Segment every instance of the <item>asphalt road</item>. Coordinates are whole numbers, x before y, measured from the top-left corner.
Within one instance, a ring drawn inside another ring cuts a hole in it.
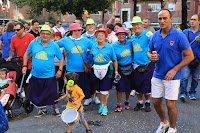
[[[130,97],[131,108],[128,110],[124,110],[121,112],[114,112],[116,105],[116,91],[111,89],[110,94],[108,101],[108,109],[109,113],[108,116],[100,116],[98,113],[98,105],[92,104],[86,107],[85,108],[85,117],[87,121],[92,120],[94,121],[99,120],[101,121],[101,126],[89,125],[93,129],[93,133],[154,133],[158,126],[160,121],[158,116],[156,113],[154,108],[152,104],[152,112],[146,112],[143,110],[136,112],[132,109],[136,106],[137,101],[137,97]],[[29,114],[24,113],[24,109],[15,110],[14,112],[16,116],[13,120],[9,121],[9,129],[6,133],[66,133],[66,126],[64,122],[62,122],[61,118],[53,115],[53,107],[47,107],[48,115],[40,118],[34,118],[34,115],[39,111],[35,108],[33,112]],[[177,122],[177,127],[178,133],[200,133],[200,89],[198,85],[197,92],[197,100],[193,101],[188,98],[187,97],[186,102],[182,103],[179,99],[177,102],[178,115]],[[84,133],[85,131],[84,127],[77,122],[72,128],[72,133]],[[58,104],[62,112],[66,108],[60,107],[67,102],[62,101]],[[124,103],[124,95],[122,100]],[[163,101],[164,105],[165,103],[164,99]]]

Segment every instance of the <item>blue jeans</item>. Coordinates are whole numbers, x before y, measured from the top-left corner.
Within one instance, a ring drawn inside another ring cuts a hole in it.
[[[196,91],[195,90],[198,85],[198,81],[200,73],[200,64],[196,67],[198,68],[190,68],[188,65],[183,68],[184,76],[184,77],[181,81],[180,87],[181,89],[181,94],[186,94],[187,96],[187,90],[188,80],[190,76],[191,73],[192,77],[191,86],[189,93],[189,94],[194,93],[195,95]]]

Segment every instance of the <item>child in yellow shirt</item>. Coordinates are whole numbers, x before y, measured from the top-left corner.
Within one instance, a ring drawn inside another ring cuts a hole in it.
[[[61,98],[55,101],[57,101],[62,99],[66,99],[67,97],[68,102],[66,106],[66,108],[72,107],[76,109],[77,109],[77,110],[79,114],[79,123],[84,125],[85,129],[86,129],[86,133],[92,133],[92,131],[89,127],[87,122],[84,117],[83,105],[81,103],[82,100],[85,96],[81,88],[76,84],[78,81],[78,77],[79,75],[74,72],[67,72],[65,75],[65,83],[67,84],[66,87],[66,94],[64,96],[60,97]],[[71,133],[71,126],[67,125],[67,133]]]

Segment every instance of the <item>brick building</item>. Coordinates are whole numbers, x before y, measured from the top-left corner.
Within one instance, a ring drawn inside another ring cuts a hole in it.
[[[109,19],[113,14],[118,15],[120,16],[123,22],[127,21],[131,21],[133,14],[134,4],[133,0],[118,0],[118,3],[117,1],[113,3],[112,8],[113,6],[113,11],[108,11],[105,15],[105,22],[109,20]],[[6,11],[4,13],[1,9],[0,12],[0,18],[21,19],[27,20],[31,17],[25,12],[29,8],[26,6],[22,8],[19,8],[8,0],[1,0],[0,3],[1,8],[2,6],[6,7]],[[161,6],[160,1],[153,1],[149,0],[149,1],[144,3],[138,2],[137,5],[137,15],[143,18],[147,17],[151,19],[152,22],[157,22],[157,16],[158,12],[161,8]],[[172,12],[173,18],[173,22],[177,23],[181,23],[181,9],[182,11],[181,4],[182,6],[181,0],[177,0],[176,4],[175,2],[174,4],[174,0],[168,0],[170,1],[165,0],[168,2],[164,2],[164,8],[169,8]],[[36,17],[38,19],[43,20],[47,20],[50,16],[57,20],[58,19],[59,19],[64,23],[70,23],[74,21],[76,16],[66,13],[66,15],[57,16],[57,14],[53,12],[47,13],[44,8],[40,16]],[[188,19],[194,14],[200,14],[200,0],[187,0]],[[90,14],[90,17],[94,19],[97,23],[101,23],[102,15],[101,11],[100,13],[94,14]],[[86,20],[86,15],[83,15],[83,18],[85,22]]]

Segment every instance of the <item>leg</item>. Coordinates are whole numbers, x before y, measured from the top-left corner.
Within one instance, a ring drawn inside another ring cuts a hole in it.
[[[25,95],[25,100],[27,100],[29,96],[29,85],[24,87]]]
[[[143,99],[143,94],[137,94],[138,101],[142,101]]]
[[[181,92],[179,93],[187,95],[187,89],[188,81],[191,71],[189,67],[190,66],[186,66],[183,68],[184,76],[184,77],[181,81],[181,82],[180,86]]]
[[[177,112],[176,105],[175,106],[176,101],[174,100],[167,100],[166,98],[166,101],[168,112],[169,119],[170,123],[170,127],[175,129],[177,116]]]
[[[125,95],[126,93],[126,101],[129,101],[130,92],[126,92]]]
[[[200,64],[196,67],[198,68],[193,69],[192,72],[192,78],[191,87],[189,92],[191,95],[191,93],[195,94],[196,93],[196,89],[198,85],[198,83],[200,72]]]
[[[107,101],[109,94],[103,95],[102,93],[103,106],[107,106]]]
[[[135,108],[134,107],[134,111],[138,111],[142,109],[143,107],[143,94],[137,94],[138,102]]]
[[[122,96],[122,92],[117,91],[117,103],[121,103]]]
[[[150,100],[150,98],[151,94],[146,94],[145,97],[146,100]]]
[[[161,122],[164,122],[162,123],[167,124],[166,116],[165,115],[165,111],[164,107],[162,103],[162,98],[153,98],[153,101],[154,107],[161,120]]]
[[[88,124],[87,121],[83,124],[86,130],[89,130],[90,129]]]
[[[67,133],[71,133],[71,126],[68,126],[67,124]]]
[[[151,94],[146,94],[145,97],[146,101],[145,102],[145,110],[146,112],[150,112],[151,110],[150,102],[150,98]]]

